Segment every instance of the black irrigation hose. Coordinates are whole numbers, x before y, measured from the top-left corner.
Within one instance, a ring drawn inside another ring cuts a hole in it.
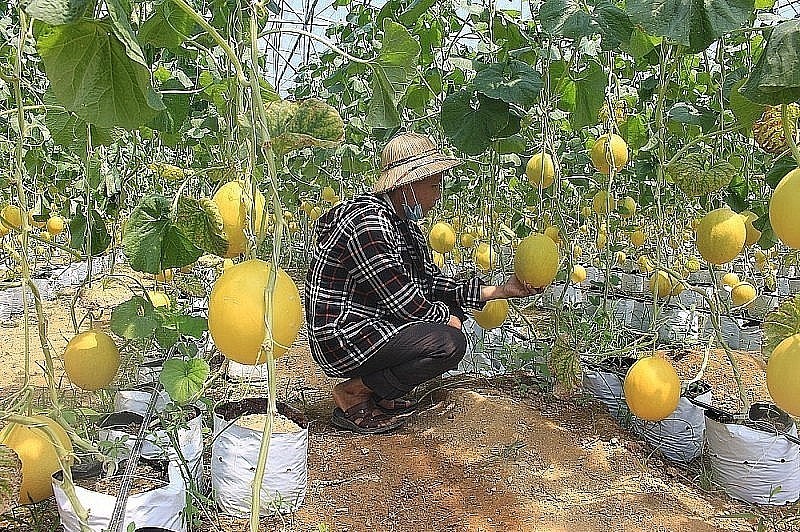
[[[734,415],[708,404],[691,397],[685,397],[694,405],[713,413],[722,419],[729,419],[733,421],[745,419],[749,421],[748,426],[769,433],[774,433],[778,436],[782,436],[792,443],[800,445],[800,438],[799,438],[787,433],[779,434],[775,428],[771,425],[749,419],[749,416],[741,415]]]

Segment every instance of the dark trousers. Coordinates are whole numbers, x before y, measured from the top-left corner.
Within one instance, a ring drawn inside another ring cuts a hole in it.
[[[445,324],[421,322],[417,322],[402,329],[383,347],[361,365],[346,376],[352,378],[361,376],[363,383],[379,397],[385,399],[395,399],[403,396],[420,384],[456,368],[465,355],[467,343],[465,335],[461,330]],[[450,311],[463,321],[465,313],[456,307]]]

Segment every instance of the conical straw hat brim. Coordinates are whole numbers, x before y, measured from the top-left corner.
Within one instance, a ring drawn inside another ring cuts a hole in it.
[[[378,193],[392,190],[401,186],[422,180],[460,165],[462,161],[455,158],[444,156],[442,153],[438,152],[414,160],[399,166],[382,171],[378,180],[373,187],[373,192]]]

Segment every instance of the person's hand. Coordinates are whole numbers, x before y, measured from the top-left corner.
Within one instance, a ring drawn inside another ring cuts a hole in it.
[[[459,318],[453,315],[450,315],[447,325],[458,329],[461,330],[462,326],[462,324]]]
[[[516,274],[513,274],[501,287],[502,292],[506,298],[511,298],[526,297],[538,294],[542,292],[543,288],[534,287],[529,283],[524,283],[517,278]]]

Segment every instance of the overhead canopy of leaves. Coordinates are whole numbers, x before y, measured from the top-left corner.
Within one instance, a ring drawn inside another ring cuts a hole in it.
[[[65,110],[58,102],[50,90],[45,92],[43,100],[48,109],[44,117],[46,125],[55,143],[73,152],[82,154],[86,151],[87,139],[90,130],[92,146],[108,145],[118,139],[119,135],[115,130],[90,125],[73,113]]]
[[[205,231],[214,229],[221,220],[209,220],[208,206],[201,209],[194,209],[190,201],[184,202],[184,212],[180,218],[184,225],[179,225],[178,217],[173,217],[170,199],[159,195],[151,195],[142,199],[131,214],[123,240],[126,255],[129,259],[131,267],[136,270],[156,274],[166,269],[185,266],[195,261],[205,251],[192,240],[199,234],[206,237],[198,239],[205,243],[219,242],[218,236],[208,236]],[[197,220],[186,222],[191,212]],[[192,223],[191,230],[186,229],[186,223]]]
[[[368,64],[372,71],[372,97],[368,105],[366,124],[372,127],[381,128],[394,128],[400,125],[400,118],[397,105],[416,73],[416,65],[420,52],[420,45],[403,26],[387,18],[384,20],[382,46],[377,58]]]
[[[318,99],[310,99],[299,102],[294,102],[282,100],[266,103],[265,109],[272,145],[275,152],[279,154],[284,154],[294,150],[312,146],[327,147],[334,147],[341,143],[344,137],[344,124],[336,109]]]
[[[443,102],[440,116],[443,131],[453,145],[467,154],[474,155],[483,153],[491,144],[494,139],[499,137],[511,120],[508,104],[501,100],[493,99],[478,93],[477,98],[472,91],[464,89],[449,95]],[[506,137],[517,132],[512,132]]]
[[[698,52],[703,50],[725,33],[739,27],[748,21],[754,10],[754,0],[632,0],[627,0],[626,9],[633,23],[641,25],[650,34],[663,37],[689,48],[690,52]]]
[[[747,81],[740,90],[746,98],[756,103],[774,105],[791,103],[800,99],[800,19],[793,19],[777,25],[770,34],[764,49]]]
[[[687,124],[700,126],[702,130],[707,131],[711,130],[716,123],[718,112],[708,108],[698,105],[680,102],[676,104],[667,112],[667,119],[683,124]]]
[[[193,358],[188,360],[170,359],[165,361],[159,379],[174,403],[185,405],[200,392],[210,372],[210,368],[207,362],[200,358]]]
[[[53,25],[57,25],[73,23],[81,18],[86,10],[87,6],[90,4],[89,0],[22,0],[21,5],[28,15],[34,18]]]
[[[119,28],[106,22],[84,20],[73,24],[58,26],[47,26],[38,34],[37,49],[44,62],[46,72],[53,91],[61,104],[86,122],[105,128],[116,126],[133,129],[148,122],[157,112],[164,109],[164,104],[150,86],[150,73],[147,64],[132,58],[137,55],[131,44],[123,44],[117,35]]]
[[[473,85],[477,91],[490,98],[502,100],[510,104],[514,104],[526,110],[533,106],[537,99],[543,84],[540,74],[527,64],[521,61],[512,60],[506,63],[498,63],[478,66],[476,75],[473,81]]]

